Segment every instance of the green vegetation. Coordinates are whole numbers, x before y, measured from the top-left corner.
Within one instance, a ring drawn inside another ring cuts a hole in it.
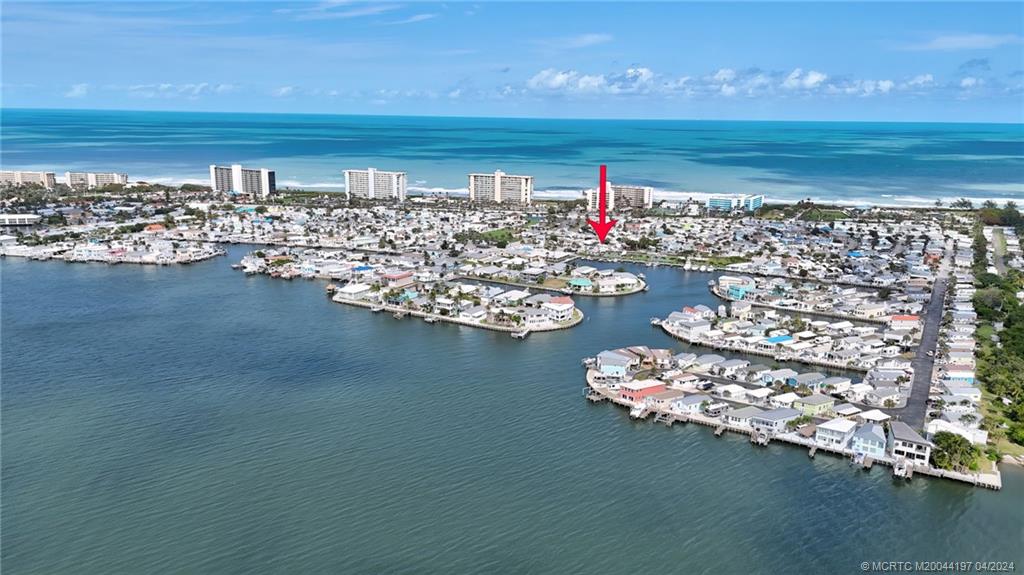
[[[799,218],[800,220],[822,222],[830,222],[838,220],[849,219],[849,214],[842,210],[838,209],[828,209],[813,207],[803,212]]]
[[[960,435],[948,432],[937,432],[932,439],[934,446],[931,456],[931,461],[934,466],[944,469],[962,472],[979,470],[979,460],[982,456],[982,450],[974,445],[967,439]]]
[[[812,422],[813,418],[808,415],[802,415],[798,417],[787,422],[786,426],[791,429],[795,429]]]
[[[984,256],[987,247],[979,224],[976,228],[974,242],[976,291],[973,302],[980,324],[977,332],[978,344],[976,375],[987,395],[982,402],[986,428],[997,445],[1005,441],[1024,447],[1024,379],[1021,375],[1024,371],[1024,305],[1015,295],[1024,289],[1024,277],[1017,270],[1008,270],[1005,277],[986,272]],[[997,329],[999,323],[1003,329]]]
[[[485,243],[489,245],[493,245],[499,248],[504,248],[510,243],[516,240],[517,236],[509,228],[500,228],[500,229],[485,231],[487,232],[469,231],[461,232],[455,235],[456,242],[465,243],[469,243],[480,244]]]

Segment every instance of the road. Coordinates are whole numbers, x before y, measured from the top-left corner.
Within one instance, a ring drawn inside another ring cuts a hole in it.
[[[937,349],[938,334],[943,315],[945,295],[948,287],[948,278],[939,276],[935,281],[926,314],[921,341],[912,363],[914,374],[910,396],[905,407],[899,410],[888,410],[891,415],[896,416],[916,430],[923,428],[934,365],[934,357],[928,355],[929,350],[934,353]]]
[[[996,227],[993,230],[992,250],[993,248],[993,263],[998,272],[1001,276],[1006,274],[1005,255],[1005,248],[1006,246],[1004,233],[1002,228]]]

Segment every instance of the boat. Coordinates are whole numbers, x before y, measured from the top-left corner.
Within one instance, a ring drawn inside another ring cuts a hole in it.
[[[699,271],[703,272],[707,272],[711,270],[710,269],[708,266],[704,265],[702,265],[701,267],[700,265]]]
[[[690,271],[692,268],[690,261],[686,261],[683,267],[684,270],[686,271]]]
[[[400,311],[393,313],[393,317],[396,319],[402,319],[405,317],[405,313]]]
[[[337,288],[337,286],[333,283],[329,283],[326,287],[325,289],[326,293],[330,294],[335,292]]]
[[[655,326],[660,326],[662,321],[661,319],[656,317],[652,317],[651,319],[650,317],[650,325]]]
[[[371,306],[371,311],[377,313],[375,312],[379,312],[383,311],[383,307],[381,306],[373,306],[372,308]]]
[[[431,316],[425,316],[424,319],[425,322],[431,324],[435,323],[439,320],[435,317]]]
[[[236,270],[238,270],[242,268],[242,265],[238,263],[231,265],[231,269]]]
[[[529,334],[529,330],[521,330],[523,331],[518,331],[511,334],[513,338],[519,339],[523,339],[527,337]]]
[[[638,272],[637,277],[641,279],[645,279],[646,277],[644,273],[639,273]],[[658,264],[653,264],[656,265]]]
[[[596,364],[596,358],[592,357],[587,357],[589,358],[584,358],[582,361],[582,365],[585,367],[590,367]]]

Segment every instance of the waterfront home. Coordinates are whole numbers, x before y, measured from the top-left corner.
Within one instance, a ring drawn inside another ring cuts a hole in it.
[[[483,306],[474,306],[463,310],[459,314],[459,318],[465,320],[479,322],[481,322],[487,318],[487,309]]]
[[[372,286],[361,283],[350,283],[336,290],[344,298],[360,300],[369,300],[374,298],[374,296],[378,296],[378,292],[372,292],[371,290]]]
[[[800,397],[793,402],[793,408],[799,410],[805,415],[814,417],[823,416],[831,412],[835,402],[834,398],[817,393],[806,397]]]
[[[638,359],[623,354],[617,351],[603,351],[596,357],[596,365],[601,374],[607,378],[614,378],[621,379],[625,377],[628,369],[639,363]]]
[[[728,424],[740,426],[749,427],[751,418],[764,412],[763,410],[752,406],[747,406],[741,408],[735,409],[725,412],[722,419]]]
[[[750,418],[749,424],[755,431],[766,433],[770,435],[784,432],[786,429],[786,424],[802,415],[800,411],[791,408],[781,407],[765,411]]]
[[[926,465],[930,458],[932,443],[922,437],[907,424],[898,420],[889,422],[888,442],[891,455],[895,458],[905,458],[916,464]]]
[[[925,427],[925,431],[928,438],[931,439],[939,432],[947,432],[955,434],[965,438],[972,443],[981,446],[985,446],[988,438],[988,432],[979,428],[969,427],[960,423],[959,421],[950,421],[944,418],[930,420]]]
[[[853,436],[857,426],[856,422],[850,420],[845,418],[838,417],[817,425],[815,433],[815,441],[820,444],[827,446],[839,448],[845,448]]]
[[[646,405],[650,408],[661,411],[667,411],[671,408],[674,401],[684,398],[685,396],[684,392],[677,390],[669,389],[664,391],[648,395],[645,399]]]
[[[706,354],[697,357],[690,368],[694,371],[703,373],[710,371],[712,367],[725,361],[725,357],[715,354]]]
[[[749,365],[749,361],[737,359],[732,359],[723,361],[713,366],[711,370],[714,373],[723,377],[734,378],[738,370],[742,369]]]
[[[820,382],[823,382],[826,378],[823,374],[814,372],[795,375],[787,379],[786,383],[791,386],[796,387],[805,387],[814,391],[818,391]]]
[[[767,372],[762,375],[762,383],[768,386],[785,384],[787,380],[798,375],[794,370],[784,368]]]
[[[882,426],[876,423],[869,422],[862,425],[853,435],[851,443],[851,447],[855,453],[860,453],[872,457],[876,459],[886,457],[887,438],[884,430]]]
[[[737,372],[737,378],[752,382],[759,382],[765,374],[772,370],[767,366],[759,364],[755,364],[739,370]]]
[[[554,297],[540,306],[546,313],[552,321],[559,322],[566,322],[572,319],[575,309],[574,301],[568,297]]]
[[[694,394],[672,400],[670,404],[673,410],[679,413],[688,414],[700,413],[703,404],[711,402],[711,397],[703,394]]]
[[[945,382],[943,382],[943,386],[946,390],[948,394],[960,400],[968,399],[971,403],[976,404],[980,403],[982,395],[980,389],[976,387],[963,386]]]
[[[635,405],[642,403],[647,397],[667,390],[663,382],[648,379],[644,380],[632,381],[621,384],[619,394],[621,398]]]
[[[907,331],[919,330],[921,325],[921,320],[919,316],[915,315],[895,315],[890,317],[889,324],[890,328],[894,330],[909,330]]]
[[[825,390],[831,393],[842,393],[846,391],[851,387],[852,383],[851,379],[846,377],[835,376],[833,377],[829,377],[821,381],[819,386],[819,390]]]

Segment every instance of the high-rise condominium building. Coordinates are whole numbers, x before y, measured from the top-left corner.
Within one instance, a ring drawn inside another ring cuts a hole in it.
[[[608,182],[609,189],[606,200],[608,210],[635,208],[650,209],[653,205],[653,188],[648,186],[622,185],[616,185]],[[593,189],[586,192],[589,212],[595,212],[599,210],[599,194],[597,189]]]
[[[470,201],[503,203],[527,205],[532,204],[533,184],[533,176],[508,175],[499,170],[491,174],[474,173],[469,175],[469,195]]]
[[[89,189],[114,184],[127,185],[128,181],[128,174],[110,173],[76,172],[65,172],[65,183],[69,186],[75,188],[85,188]]]
[[[344,170],[346,191],[348,198],[389,199],[404,201],[406,197],[407,187],[407,174],[403,172],[380,171],[373,168],[369,168],[365,170]]]
[[[244,168],[240,165],[235,164],[230,166],[224,166],[210,165],[210,176],[211,186],[214,192],[233,193],[238,193],[250,195],[256,198],[264,199],[276,191],[275,171],[267,169],[252,169]]]
[[[0,185],[14,186],[29,185],[39,185],[52,190],[56,184],[55,174],[51,172],[19,171],[0,171]]]
[[[754,211],[762,207],[764,200],[764,195],[732,194],[720,195],[709,196],[706,203],[707,209],[713,211],[732,211],[737,210]]]

